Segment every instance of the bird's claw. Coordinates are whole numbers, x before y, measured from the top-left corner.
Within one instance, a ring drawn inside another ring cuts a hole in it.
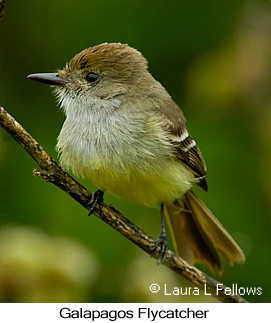
[[[93,192],[90,201],[86,204],[90,207],[89,210],[88,216],[89,216],[93,213],[95,208],[98,202],[99,206],[100,214],[102,213],[103,203],[103,198],[104,192],[100,190],[96,190],[98,191]]]
[[[157,263],[160,264],[164,262],[165,261],[168,249],[168,242],[166,238],[167,237],[159,236],[154,246],[151,251],[154,252],[159,246],[160,248],[160,257],[158,258]]]

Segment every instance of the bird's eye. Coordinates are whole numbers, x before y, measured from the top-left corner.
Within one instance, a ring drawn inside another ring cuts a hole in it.
[[[91,72],[87,74],[86,79],[89,83],[93,83],[98,80],[99,80],[100,76],[93,72]]]

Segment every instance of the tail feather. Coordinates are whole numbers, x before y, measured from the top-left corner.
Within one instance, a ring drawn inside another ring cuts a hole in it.
[[[217,268],[218,272],[222,274],[222,266],[218,255],[218,251],[222,253],[230,264],[237,263],[244,263],[245,257],[241,249],[240,248],[222,225],[200,199],[190,190],[185,195],[184,199],[176,200],[174,204],[165,204],[165,213],[172,236],[176,252],[182,257],[190,263],[200,262],[208,265],[213,272]]]

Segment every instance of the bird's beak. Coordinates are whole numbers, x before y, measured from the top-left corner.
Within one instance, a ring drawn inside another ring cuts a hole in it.
[[[38,73],[36,74],[31,74],[27,76],[27,78],[43,83],[53,85],[63,86],[65,84],[70,82],[60,77],[61,76],[57,73]]]

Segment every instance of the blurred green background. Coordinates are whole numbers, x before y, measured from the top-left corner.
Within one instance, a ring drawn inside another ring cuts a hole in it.
[[[231,267],[225,263],[224,275],[215,278],[230,286],[234,283],[244,287],[262,287],[262,295],[245,297],[252,302],[271,302],[271,282],[270,278],[271,252],[270,215],[271,203],[271,6],[269,1],[236,0],[220,1],[216,0],[194,1],[85,0],[75,1],[70,0],[24,1],[7,1],[6,13],[0,22],[0,102],[39,142],[57,160],[54,148],[64,117],[57,107],[49,87],[27,80],[26,75],[36,72],[52,72],[62,67],[70,58],[83,49],[106,41],[127,43],[140,50],[148,60],[151,73],[164,85],[186,114],[189,130],[201,149],[208,167],[209,193],[197,192],[245,251],[247,259],[245,264]],[[217,300],[206,296],[166,296],[150,293],[149,284],[167,284],[169,288],[176,286],[187,286],[187,282],[163,266],[157,266],[154,260],[97,218],[87,216],[87,211],[57,188],[33,176],[31,171],[38,166],[4,130],[0,127],[0,302],[208,302]],[[105,201],[112,204],[132,221],[154,237],[158,236],[160,224],[159,210],[146,208],[106,194]],[[80,180],[90,190],[95,189],[88,182]],[[198,266],[209,274],[208,268]]]

